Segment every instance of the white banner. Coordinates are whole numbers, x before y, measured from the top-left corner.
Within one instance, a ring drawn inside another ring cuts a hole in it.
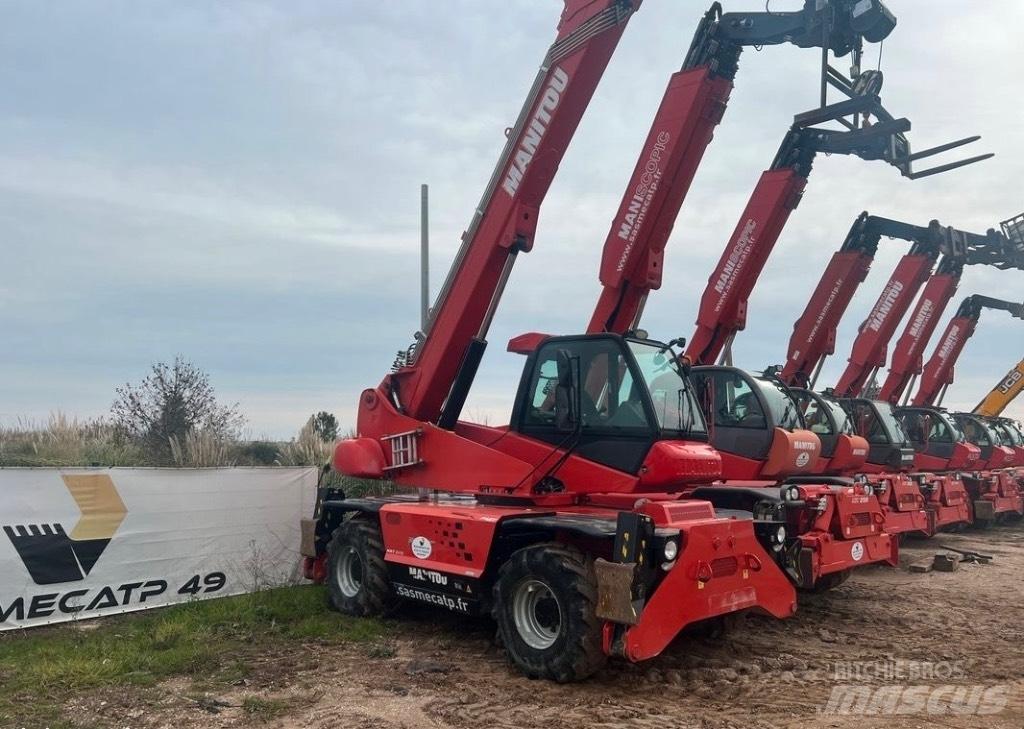
[[[296,581],[299,576],[299,519],[311,513],[317,477],[316,468],[222,468],[214,469],[0,469],[0,631],[150,608],[192,600],[239,594]]]

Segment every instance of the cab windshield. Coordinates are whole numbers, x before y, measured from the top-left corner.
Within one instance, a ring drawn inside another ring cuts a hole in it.
[[[803,422],[800,415],[800,409],[788,389],[775,380],[768,378],[754,377],[754,381],[758,384],[772,416],[772,421],[785,430],[803,429]]]
[[[656,416],[661,429],[686,433],[707,433],[704,419],[691,385],[677,370],[675,353],[670,349],[644,342],[629,340],[628,345],[637,363],[650,395]]]
[[[1017,424],[1011,421],[1000,421],[1008,433],[1014,445],[1018,447],[1024,446],[1024,435]]]
[[[847,412],[836,402],[827,400],[821,400],[831,413],[837,425],[839,433],[844,434],[851,435],[855,434],[852,421]]]
[[[910,442],[902,427],[893,412],[891,405],[886,402],[876,402],[864,400],[855,400],[848,403],[848,407],[856,432],[873,444],[883,444],[900,445]]]
[[[957,432],[947,418],[935,411],[917,410],[900,411],[898,418],[910,440],[913,444],[936,443],[953,443],[958,440]]]
[[[983,447],[994,445],[996,441],[994,433],[980,421],[972,417],[958,416],[956,420],[958,424],[962,429],[967,440],[976,445]]]
[[[851,419],[839,403],[819,396],[807,390],[799,389],[792,391],[801,409],[806,428],[817,434],[829,436],[842,434],[853,435],[854,431]]]

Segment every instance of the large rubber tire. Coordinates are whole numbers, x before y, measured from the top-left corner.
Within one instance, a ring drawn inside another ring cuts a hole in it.
[[[360,617],[382,616],[393,609],[398,601],[389,580],[384,555],[383,539],[378,525],[374,520],[358,516],[346,520],[336,529],[328,545],[327,580],[328,602],[329,606],[345,614]]]
[[[578,681],[587,678],[603,666],[607,658],[602,649],[602,621],[596,617],[597,585],[592,558],[573,548],[553,543],[545,543],[524,548],[514,553],[501,568],[494,589],[493,615],[498,625],[499,635],[513,664],[530,678],[541,678],[562,682]],[[543,624],[539,633],[523,625],[531,614]]]
[[[842,571],[828,574],[819,578],[811,588],[805,588],[801,591],[811,594],[822,594],[836,588],[844,583],[850,576],[852,570],[848,569]]]

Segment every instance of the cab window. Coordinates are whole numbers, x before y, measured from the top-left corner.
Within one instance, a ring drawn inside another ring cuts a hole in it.
[[[827,413],[818,400],[806,392],[797,392],[795,396],[808,430],[820,435],[835,435]]]
[[[870,404],[863,402],[854,402],[849,405],[849,410],[855,431],[871,444],[888,444],[890,441],[883,424]]]
[[[553,342],[544,346],[539,353],[528,395],[529,399],[523,421],[525,426],[552,426],[555,422],[555,393],[557,385],[557,359],[559,350],[568,350],[575,371],[573,375],[579,391],[581,425],[583,432],[605,429],[620,431],[650,430],[650,422],[645,408],[642,386],[638,387],[628,366],[626,356],[612,339],[574,342]]]
[[[766,429],[767,425],[765,414],[756,394],[745,380],[727,372],[700,372],[693,375],[694,380],[700,386],[708,406],[708,414],[716,427],[733,428]]]
[[[957,419],[963,430],[965,435],[970,442],[983,447],[993,445],[993,441],[988,430],[982,426],[979,422],[971,418]]]

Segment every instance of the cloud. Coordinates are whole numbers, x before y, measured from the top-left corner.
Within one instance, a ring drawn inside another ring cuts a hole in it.
[[[116,385],[142,377],[149,363],[181,353],[209,371],[225,398],[241,402],[255,433],[279,437],[294,434],[308,412],[328,408],[351,426],[359,391],[377,383],[418,326],[419,183],[431,183],[434,291],[440,283],[553,33],[558,3],[432,3],[319,2],[301,3],[62,3],[60,13],[41,3],[10,7],[0,39],[0,209],[3,273],[0,277],[0,418],[42,417],[55,408],[86,416],[105,412]],[[1024,8],[918,3],[899,8],[900,26],[884,47],[885,99],[893,111],[912,118],[917,148],[980,132],[999,157],[981,166],[911,183],[883,164],[834,157],[818,159],[808,188],[751,298],[747,330],[736,339],[736,363],[758,368],[783,360],[789,333],[818,276],[861,209],[922,224],[931,219],[979,232],[1018,212],[1024,157],[1011,102],[1020,55],[1011,35],[990,32],[1024,22]],[[491,331],[491,345],[466,411],[496,423],[507,415],[522,359],[503,351],[506,339],[524,331],[573,332],[585,326],[598,292],[597,273],[603,241],[668,77],[678,67],[703,8],[686,3],[646,4],[633,19],[582,123],[543,208],[534,252],[521,256]],[[816,54],[787,46],[744,52],[731,106],[699,173],[668,245],[664,286],[650,298],[644,326],[665,339],[691,333],[701,291],[761,171],[769,164],[794,114],[817,104]],[[963,357],[948,402],[971,407],[1021,355],[1022,327],[1002,314],[987,313]],[[886,243],[842,327],[838,351],[823,371],[823,384],[839,376],[855,332],[903,249]],[[1021,290],[1021,273],[970,268],[959,292],[1011,297]]]

